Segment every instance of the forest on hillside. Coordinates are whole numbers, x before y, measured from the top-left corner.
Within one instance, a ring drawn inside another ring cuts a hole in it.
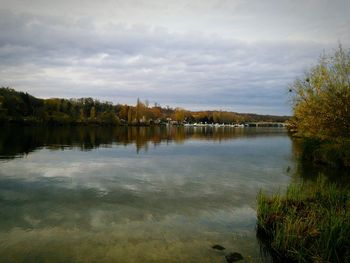
[[[287,116],[277,116],[230,112],[226,111],[191,111],[179,108],[162,107],[156,103],[151,107],[147,101],[143,102],[138,99],[135,106],[123,104],[116,104],[91,98],[67,99],[59,98],[41,99],[24,92],[20,92],[7,87],[2,87],[0,90],[0,123],[19,123],[36,124],[40,123],[61,125],[62,124],[85,124],[108,125],[149,125],[167,123],[170,121],[176,124],[189,123],[222,123],[226,124],[264,121],[273,122],[284,122],[290,118]]]

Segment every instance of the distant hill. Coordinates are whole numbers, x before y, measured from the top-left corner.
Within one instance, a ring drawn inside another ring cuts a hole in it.
[[[138,100],[135,106],[120,104],[115,105],[110,102],[104,102],[91,98],[69,99],[56,98],[44,99],[37,98],[27,93],[17,91],[13,89],[2,87],[0,90],[0,123],[49,124],[61,125],[62,124],[85,124],[108,125],[148,125],[159,124],[171,121],[178,123],[200,123],[223,123],[227,124],[232,123],[263,122],[285,122],[291,118],[288,116],[282,116],[264,115],[223,111],[190,111],[180,108],[176,108],[162,107],[158,105],[151,106]]]

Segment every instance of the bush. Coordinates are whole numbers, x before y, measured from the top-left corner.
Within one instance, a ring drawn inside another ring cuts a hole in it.
[[[311,161],[318,164],[325,164],[334,167],[350,167],[350,140],[342,138],[340,139],[332,139],[322,140],[315,138],[301,138],[298,144],[300,147],[301,156],[302,161],[306,160]]]
[[[313,137],[323,139],[336,137],[341,138],[350,136],[350,51],[345,51],[340,45],[333,55],[325,56],[321,57],[318,64],[305,74],[304,78],[298,78],[289,89],[293,96],[293,107],[294,115],[290,125],[296,130],[298,135],[305,137]]]

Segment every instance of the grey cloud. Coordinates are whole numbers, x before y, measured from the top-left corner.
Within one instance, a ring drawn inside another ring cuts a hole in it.
[[[76,97],[89,96],[121,103],[134,103],[137,97],[170,105],[196,109],[214,108],[248,112],[254,112],[274,114],[289,114],[286,91],[287,84],[314,62],[322,51],[334,47],[334,43],[327,44],[315,41],[286,40],[276,41],[259,41],[249,42],[216,35],[185,32],[171,32],[165,28],[142,25],[133,25],[113,22],[101,25],[92,19],[84,18],[57,17],[41,15],[17,13],[7,10],[0,10],[0,17],[0,58],[2,62],[0,66],[0,85],[6,85],[44,97]]]

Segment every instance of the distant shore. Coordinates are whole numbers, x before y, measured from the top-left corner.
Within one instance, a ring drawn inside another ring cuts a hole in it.
[[[36,126],[97,126],[126,127],[146,127],[165,126],[188,127],[192,127],[197,128],[201,127],[214,128],[237,128],[260,127],[288,127],[288,123],[274,122],[260,122],[238,123],[190,123],[184,122],[180,123],[175,121],[165,122],[161,122],[153,123],[155,122],[141,123],[130,123],[124,122],[112,123],[108,122],[88,121],[64,122],[57,122],[53,120],[49,120],[45,121],[32,119],[8,119],[0,121],[0,125],[13,125]]]
[[[203,111],[191,111],[181,108],[162,107],[156,102],[153,106],[149,105],[148,101],[142,102],[138,99],[135,106],[123,104],[116,104],[106,101],[101,101],[91,98],[70,99],[58,98],[43,99],[35,97],[27,93],[17,91],[10,88],[0,88],[0,123],[14,123],[30,125],[80,125],[141,126],[164,125],[218,126],[231,127],[270,125],[283,125],[290,120],[290,116],[283,116],[265,115],[249,113],[240,113],[220,110],[214,111],[205,110]]]

